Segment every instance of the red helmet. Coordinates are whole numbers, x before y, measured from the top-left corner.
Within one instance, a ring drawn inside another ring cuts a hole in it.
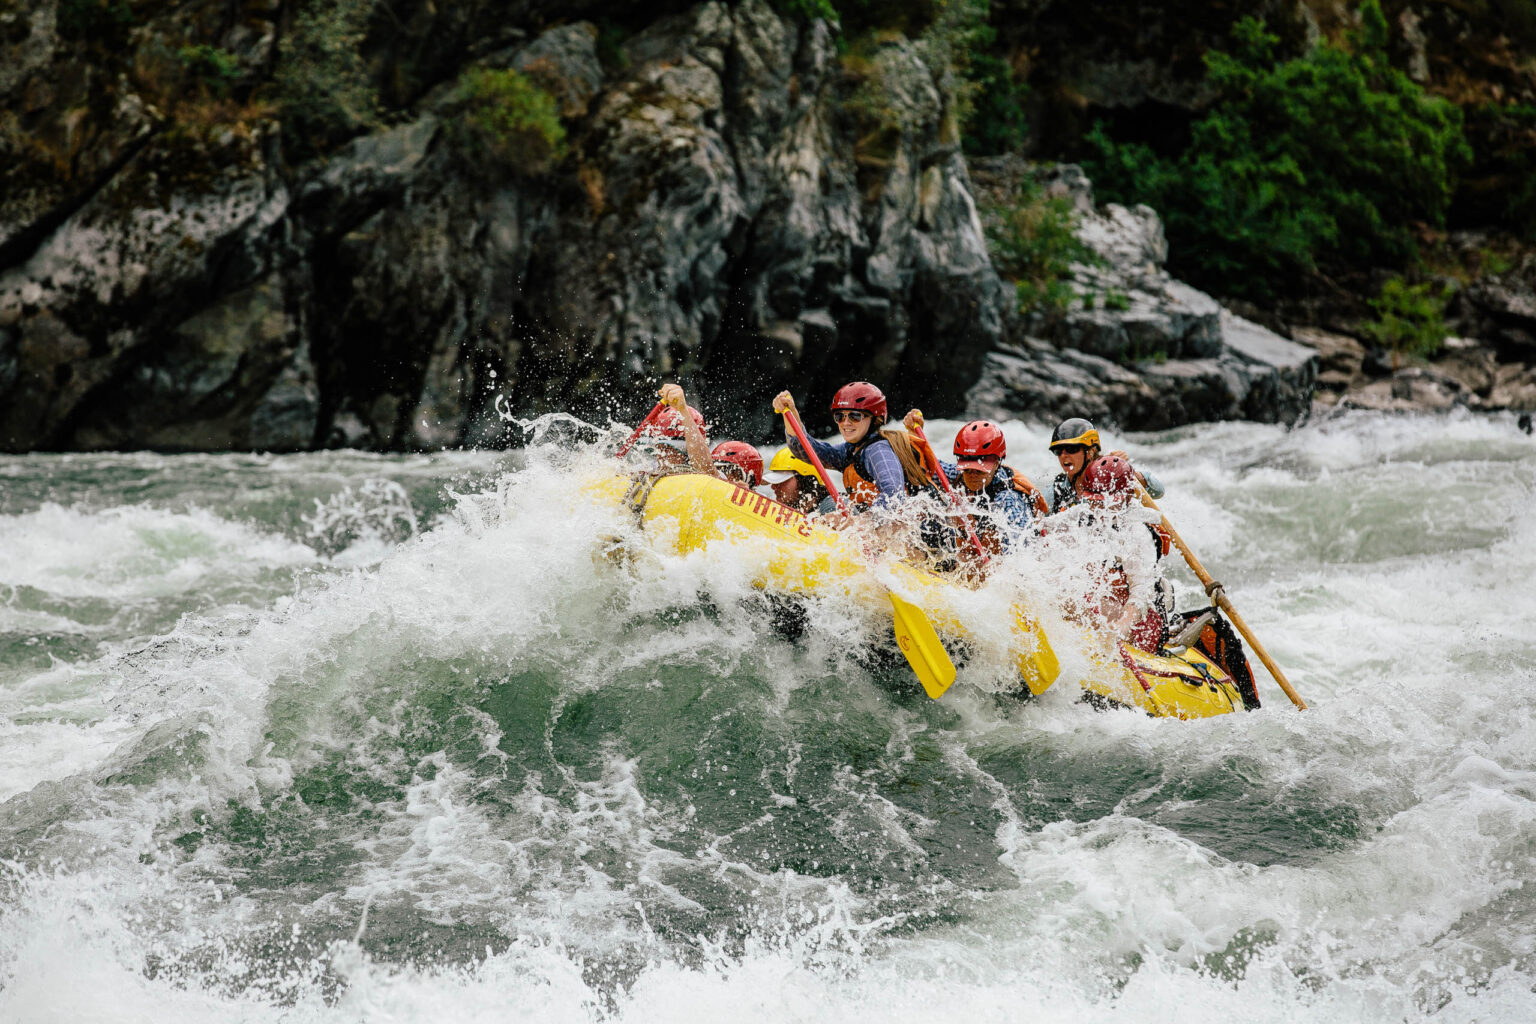
[[[991,421],[977,420],[964,425],[956,436],[953,450],[961,469],[972,469],[991,470],[1006,454],[1006,442],[1001,428]]]
[[[1120,456],[1108,455],[1094,460],[1083,472],[1082,478],[1085,496],[1096,497],[1100,500],[1127,498],[1132,494],[1134,485],[1134,472],[1129,462]]]
[[[685,438],[680,417],[676,410],[669,407],[661,411],[652,422],[648,424],[642,432],[643,436],[666,439],[681,439]],[[701,413],[691,406],[687,407],[691,417],[698,426],[701,432],[707,432],[705,421]]]
[[[727,462],[739,467],[746,472],[748,487],[756,487],[762,483],[764,461],[760,453],[750,444],[739,441],[725,441],[716,446],[710,454],[714,462]]]
[[[859,381],[846,384],[834,394],[830,408],[834,411],[841,410],[858,410],[870,413],[876,421],[882,422],[888,419],[888,410],[886,398],[881,390],[868,382]]]

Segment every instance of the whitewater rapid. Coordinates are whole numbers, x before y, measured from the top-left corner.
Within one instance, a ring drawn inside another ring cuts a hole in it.
[[[781,637],[773,608],[725,551],[676,558],[653,550],[617,512],[574,500],[573,485],[601,456],[539,445],[515,454],[228,456],[101,455],[0,457],[0,1021],[867,1020],[1214,1021],[1536,1021],[1536,642],[1536,443],[1506,418],[1349,415],[1295,429],[1231,423],[1108,439],[1166,480],[1165,510],[1312,706],[1301,714],[1260,674],[1261,711],[1188,723],[1081,705],[1068,651],[1062,681],[1027,705],[999,694],[1009,682],[983,643],[941,702],[912,696],[903,665],[866,650],[890,616],[830,599],[812,603],[803,637]],[[1052,600],[1065,570],[1031,554],[1008,563],[996,583]],[[1042,428],[1008,423],[1009,462],[1044,485],[1052,472]],[[1199,597],[1188,573],[1176,573],[1183,606]],[[957,424],[932,424],[929,436],[946,443]]]

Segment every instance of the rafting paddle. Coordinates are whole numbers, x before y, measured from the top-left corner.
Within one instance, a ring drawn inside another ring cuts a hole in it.
[[[1161,524],[1183,556],[1192,571],[1200,581],[1214,601],[1226,614],[1228,618],[1248,642],[1277,683],[1298,709],[1305,710],[1308,706],[1291,685],[1260,642],[1254,635],[1226,596],[1224,590],[1204,568],[1169,521],[1166,515],[1162,515]],[[1137,486],[1136,490],[1143,505],[1161,514],[1160,508],[1141,487]]]
[[[940,698],[956,678],[956,669],[927,615],[922,609],[887,590],[893,609],[896,641],[926,693],[933,699]],[[784,417],[823,484],[832,495],[839,509],[845,513],[852,513],[846,501],[836,488],[811,444],[794,408],[783,410]]]
[[[615,454],[615,458],[621,458],[627,453],[646,426],[650,425],[662,410],[667,407],[664,401],[656,404],[653,408],[644,418]]]
[[[922,429],[922,413],[914,409],[916,423],[907,429],[915,438],[931,475],[937,478],[945,492],[961,516],[967,534],[983,565],[989,560],[976,533],[970,516],[966,511],[960,497],[954,493],[945,474]]]

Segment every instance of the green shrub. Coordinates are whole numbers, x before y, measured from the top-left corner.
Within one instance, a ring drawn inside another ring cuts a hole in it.
[[[972,54],[968,77],[975,86],[970,112],[962,128],[964,151],[969,155],[991,155],[1019,151],[1028,136],[1028,126],[1022,105],[1028,93],[1028,86],[1015,80],[1012,67],[1004,60],[989,53]]]
[[[218,97],[225,97],[242,76],[237,56],[220,48],[204,44],[181,46],[178,56],[184,68],[202,83],[209,92]]]
[[[1430,282],[1410,286],[1401,276],[1393,276],[1385,282],[1378,296],[1369,303],[1378,315],[1376,320],[1363,325],[1362,330],[1369,337],[1391,351],[1393,369],[1397,370],[1404,355],[1430,356],[1439,350],[1448,333],[1444,320],[1444,313],[1449,289],[1438,287]]]
[[[957,141],[961,126],[971,120],[982,85],[977,79],[973,62],[983,49],[992,43],[995,34],[988,24],[991,0],[930,0],[932,20],[916,41],[919,52],[944,100]]]
[[[1115,142],[1097,125],[1088,139],[1100,156],[1088,166],[1103,199],[1149,203],[1163,215],[1170,242],[1171,265],[1178,274],[1219,293],[1264,299],[1325,263],[1375,263],[1402,266],[1415,259],[1414,224],[1443,225],[1459,168],[1470,159],[1459,112],[1451,103],[1431,96],[1387,62],[1387,26],[1375,0],[1361,7],[1362,29],[1341,45],[1324,42],[1299,58],[1278,60],[1277,41],[1257,19],[1245,18],[1236,25],[1237,52],[1207,54],[1208,81],[1216,98],[1208,112],[1193,125],[1188,148],[1173,157],[1160,156],[1144,145]]]
[[[1039,185],[1029,181],[1021,188],[1012,205],[997,211],[996,223],[990,226],[987,233],[994,264],[1001,275],[1015,280],[1021,311],[1038,310],[1053,314],[1065,310],[1075,296],[1070,281],[1072,264],[1096,262],[1096,255],[1076,237],[1077,216],[1070,200],[1046,195]]]
[[[286,134],[296,153],[303,155],[324,152],[343,140],[377,126],[381,114],[378,94],[361,51],[376,0],[307,0],[295,16],[293,27],[283,45],[275,75]]]
[[[542,174],[564,155],[565,130],[560,120],[557,101],[518,71],[477,68],[466,71],[460,78],[457,97],[462,111],[453,134],[465,155],[476,161],[490,161],[524,175]]]
[[[630,59],[624,45],[629,34],[621,25],[605,18],[598,23],[598,30],[594,45],[599,62],[607,72],[621,72],[630,66]]]

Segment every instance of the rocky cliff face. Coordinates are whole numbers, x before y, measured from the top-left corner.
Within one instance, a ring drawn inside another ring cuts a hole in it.
[[[592,24],[572,23],[481,55],[483,67],[535,67],[559,100],[570,147],[561,165],[541,175],[477,164],[452,139],[452,89],[427,89],[386,128],[357,137],[331,155],[294,165],[270,109],[173,119],[133,87],[133,78],[50,87],[89,64],[59,31],[60,6],[50,1],[12,19],[0,95],[32,125],[75,117],[85,141],[58,152],[70,174],[12,176],[0,207],[0,443],[7,450],[131,447],[296,449],[337,443],[390,449],[497,441],[502,427],[491,406],[499,393],[517,410],[572,407],[589,412],[649,406],[649,382],[679,376],[700,387],[704,406],[725,432],[765,433],[768,395],[785,384],[799,389],[813,408],[845,377],[869,376],[941,413],[954,413],[1000,335],[1006,296],[988,260],[950,113],[918,48],[898,37],[883,44],[857,76],[843,68],[825,23],[785,20],[759,0],[733,6],[708,2],[662,19],[626,42],[623,67],[602,66]],[[840,100],[873,77],[891,123],[877,133],[848,113]],[[270,52],[277,23],[235,24],[220,39]],[[140,52],[156,31],[173,35],[174,8],[162,24],[134,30]]]
[[[845,379],[868,377],[931,415],[1090,416],[1136,429],[1233,416],[1290,422],[1308,411],[1318,357],[1167,276],[1161,225],[1149,209],[1095,208],[1087,180],[1065,168],[1050,183],[1079,205],[1081,237],[1098,257],[1073,269],[1077,299],[1062,316],[1023,315],[992,267],[974,195],[1023,167],[1019,161],[966,167],[946,71],[928,42],[876,31],[842,54],[827,23],[782,16],[763,0],[633,5],[480,0],[306,3],[287,0],[0,0],[0,450],[129,448],[295,450],[336,444],[394,450],[513,442],[495,408],[626,416],[648,406],[657,379],[682,379],[722,435],[769,436],[768,396],[788,386],[813,410]],[[1055,3],[1020,7],[1019,24],[1083,57],[1075,79],[1038,95],[1145,118],[1197,105],[1199,31],[1162,64]],[[518,69],[553,97],[566,140],[558,152],[490,155],[464,144],[464,69]],[[1468,286],[1457,301],[1462,332],[1487,339],[1505,360],[1531,346],[1530,265]],[[1529,399],[1527,378],[1494,365],[1473,345],[1459,403],[1515,408]],[[1363,354],[1343,381],[1349,326],[1323,322],[1323,356],[1329,398],[1381,384]],[[1201,20],[1197,9],[1171,6],[1154,19],[1163,38]],[[1308,32],[1307,7],[1284,2],[1265,11]],[[1392,381],[1392,402],[1431,385]]]

